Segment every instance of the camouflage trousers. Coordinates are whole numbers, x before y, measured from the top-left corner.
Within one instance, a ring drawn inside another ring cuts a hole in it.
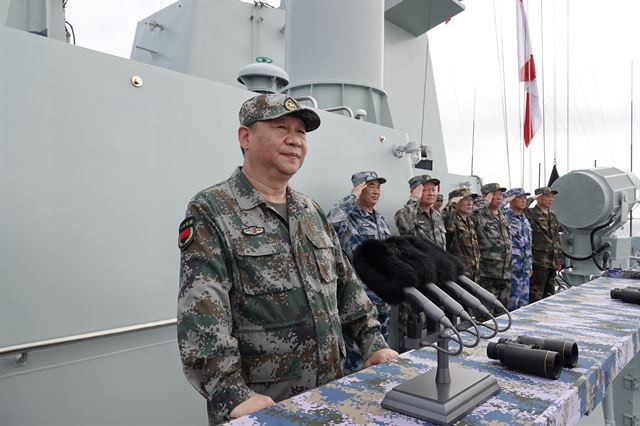
[[[520,269],[521,270],[513,270],[512,272],[510,293],[507,308],[510,311],[526,306],[529,302],[529,274]]]
[[[511,283],[509,279],[490,278],[480,276],[477,282],[478,284],[490,292],[506,307],[507,307],[509,300],[511,287]],[[505,313],[497,309],[487,306],[492,315],[500,315]],[[478,320],[485,320],[489,318],[482,318],[478,316]]]
[[[346,352],[345,366],[344,371],[345,375],[355,373],[363,368],[364,363],[360,349],[353,339],[345,335],[344,337]],[[390,307],[376,295],[372,291],[365,287],[365,291],[373,303],[377,310],[378,314],[377,318],[381,326],[381,333],[387,342],[389,338]]]
[[[556,271],[550,268],[546,268],[542,266],[533,265],[533,273],[531,277],[529,302],[532,303],[547,297],[551,295],[555,294],[555,285]]]

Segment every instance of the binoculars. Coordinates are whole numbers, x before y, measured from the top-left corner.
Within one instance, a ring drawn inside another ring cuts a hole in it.
[[[569,368],[576,367],[578,360],[578,348],[575,342],[550,339],[545,339],[528,336],[520,336],[516,339],[499,338],[498,342],[489,342],[487,349],[487,356],[491,359],[497,359],[504,365],[513,369],[539,376],[554,379],[559,378],[562,366]]]
[[[610,291],[610,295],[612,299],[619,299],[625,302],[629,303],[640,304],[640,288],[636,287],[628,287],[626,288],[615,288]]]

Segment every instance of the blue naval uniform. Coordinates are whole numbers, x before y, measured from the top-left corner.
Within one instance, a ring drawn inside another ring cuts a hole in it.
[[[515,214],[511,208],[505,208],[504,212],[511,225],[512,243],[512,258],[511,291],[507,308],[511,311],[529,304],[529,284],[530,280],[529,275],[532,270],[532,229],[525,213]]]
[[[349,260],[353,261],[353,250],[364,241],[370,239],[385,239],[392,235],[384,217],[374,209],[373,213],[366,212],[357,202],[357,196],[351,193],[338,202],[328,213],[328,219],[335,229],[338,235],[340,243]],[[378,311],[378,320],[381,326],[381,332],[385,339],[388,340],[390,319],[389,306],[365,285],[361,283],[366,293]],[[364,363],[358,347],[352,339],[344,336],[347,349],[347,356],[345,368],[347,375],[361,369]]]

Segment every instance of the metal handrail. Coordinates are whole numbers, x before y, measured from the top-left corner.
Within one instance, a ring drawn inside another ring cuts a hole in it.
[[[318,104],[317,101],[314,97],[310,96],[301,96],[294,98],[298,101],[307,101],[311,102],[312,106],[317,109],[318,108]]]
[[[99,338],[108,337],[136,332],[140,331],[153,329],[176,324],[176,318],[163,320],[123,327],[110,329],[87,333],[44,340],[15,345],[0,348],[0,356],[16,354],[22,354],[31,351],[45,349],[71,343],[76,343],[95,339]]]
[[[345,111],[347,112],[351,119],[355,117],[353,110],[350,107],[346,106],[337,106],[335,107],[325,108],[324,111],[330,112]]]

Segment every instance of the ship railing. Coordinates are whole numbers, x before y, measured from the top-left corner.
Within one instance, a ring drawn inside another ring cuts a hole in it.
[[[110,337],[155,329],[163,327],[176,325],[176,318],[127,326],[103,330],[80,334],[61,337],[2,347],[0,347],[0,356],[15,355],[17,362],[24,362],[31,351],[46,349],[68,344],[84,342],[101,338]]]

